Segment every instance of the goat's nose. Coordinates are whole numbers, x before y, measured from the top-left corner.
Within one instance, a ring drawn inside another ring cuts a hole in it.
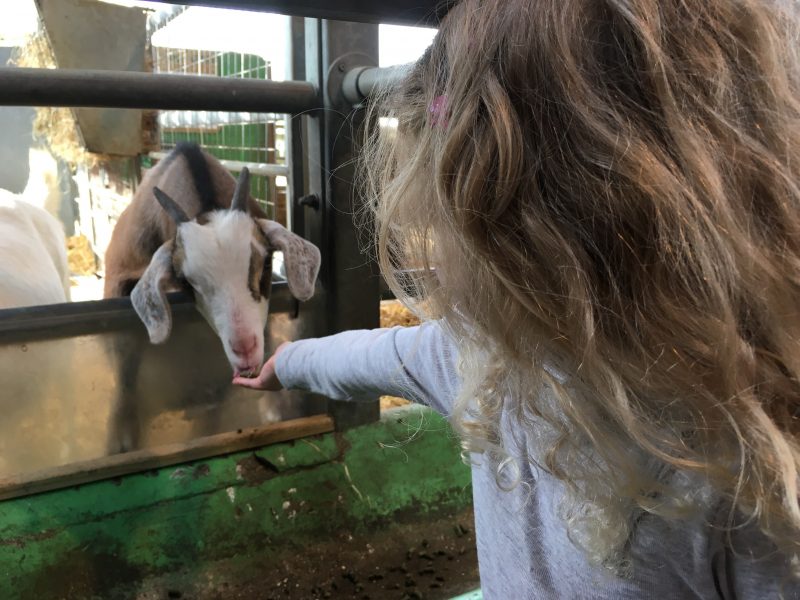
[[[238,338],[237,340],[231,342],[231,347],[234,354],[241,358],[246,358],[255,351],[257,344],[257,340],[255,335],[250,335],[252,336]]]

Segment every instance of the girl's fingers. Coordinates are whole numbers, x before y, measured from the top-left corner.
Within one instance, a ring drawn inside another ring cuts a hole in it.
[[[243,387],[260,390],[277,391],[284,388],[278,379],[275,370],[275,359],[289,344],[289,342],[284,342],[278,347],[273,355],[263,366],[259,374],[255,377],[243,377],[236,373],[233,378],[232,383]]]
[[[260,389],[261,382],[260,377],[252,379],[236,376],[238,377],[234,377],[232,383],[236,385],[253,389]]]

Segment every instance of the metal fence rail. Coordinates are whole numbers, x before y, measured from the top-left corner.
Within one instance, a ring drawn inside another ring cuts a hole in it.
[[[388,2],[381,0],[366,1],[362,0],[182,0],[182,4],[273,12],[296,16],[368,23],[388,23],[424,26],[435,26],[457,0],[395,0]],[[175,0],[156,0],[160,2],[170,3]]]
[[[411,70],[414,64],[407,64],[382,68],[374,67],[356,67],[347,72],[342,82],[342,92],[345,99],[354,104],[358,104],[380,90],[400,82]]]
[[[318,91],[311,83],[299,81],[273,81],[181,75],[89,70],[15,68],[0,68],[0,105],[17,106],[95,107],[174,110],[209,110],[298,114],[321,107]]]

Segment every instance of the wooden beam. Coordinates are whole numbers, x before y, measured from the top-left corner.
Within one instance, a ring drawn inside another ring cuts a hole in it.
[[[329,415],[317,415],[195,439],[187,442],[134,451],[13,476],[0,479],[0,500],[49,491],[129,474],[226,454],[334,431],[334,421]]]

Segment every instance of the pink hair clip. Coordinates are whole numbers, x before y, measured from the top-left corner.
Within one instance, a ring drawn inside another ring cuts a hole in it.
[[[429,106],[428,110],[430,119],[430,124],[432,127],[439,126],[446,128],[448,125],[448,117],[447,112],[448,108],[446,95],[439,95],[433,99]]]

